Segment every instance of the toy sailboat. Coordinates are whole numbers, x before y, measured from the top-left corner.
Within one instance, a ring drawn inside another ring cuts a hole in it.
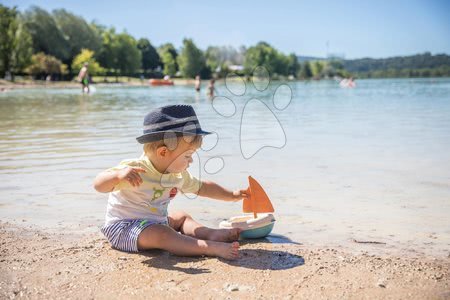
[[[219,226],[221,228],[238,228],[242,229],[241,238],[262,238],[270,234],[274,226],[275,219],[272,213],[274,209],[270,200],[264,190],[258,182],[249,175],[249,187],[247,190],[247,198],[244,199],[243,204],[243,213],[253,213],[248,215],[233,217],[226,221],[221,222]]]

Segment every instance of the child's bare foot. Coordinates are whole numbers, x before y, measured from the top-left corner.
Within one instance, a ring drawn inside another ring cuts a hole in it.
[[[208,243],[208,247],[210,250],[209,256],[216,256],[221,257],[225,259],[234,260],[238,258],[239,256],[239,244],[240,243],[236,242],[231,243],[217,242],[212,241]]]
[[[214,229],[208,238],[208,240],[224,242],[228,242],[237,241],[242,230],[238,228],[233,228],[231,229]]]

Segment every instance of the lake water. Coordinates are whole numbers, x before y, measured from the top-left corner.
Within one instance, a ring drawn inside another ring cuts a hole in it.
[[[231,189],[247,188],[247,176],[251,175],[260,182],[273,202],[278,220],[273,232],[303,244],[352,246],[352,239],[387,243],[383,249],[403,249],[447,256],[450,248],[450,79],[394,79],[390,80],[358,80],[356,89],[342,89],[334,81],[311,82],[272,82],[266,90],[260,92],[250,83],[217,83],[217,94],[223,97],[210,101],[203,91],[197,95],[192,86],[154,87],[99,87],[92,95],[81,95],[79,89],[43,89],[13,90],[0,93],[0,218],[5,221],[47,228],[71,227],[75,230],[95,230],[102,224],[108,195],[97,193],[92,187],[93,178],[102,170],[115,165],[122,159],[138,157],[143,150],[134,138],[141,134],[143,118],[150,109],[167,104],[186,103],[195,107],[203,128],[217,133],[205,139],[204,149],[199,150],[192,172],[203,179],[211,179]],[[177,196],[169,208],[185,210],[207,225],[216,226],[222,220],[241,213],[241,204]]]

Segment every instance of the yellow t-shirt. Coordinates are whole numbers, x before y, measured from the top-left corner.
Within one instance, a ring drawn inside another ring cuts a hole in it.
[[[176,195],[178,191],[185,193],[197,193],[201,186],[201,181],[192,175],[186,170],[180,173],[175,173],[163,174],[156,170],[150,160],[144,154],[138,159],[124,160],[117,166],[108,170],[118,170],[128,166],[135,167],[140,167],[146,170],[146,173],[138,173],[144,182],[138,187],[133,187],[127,180],[122,180],[109,195],[105,224],[109,225],[120,220],[129,219],[147,219],[163,223],[167,222],[167,217],[168,213],[167,208],[169,203]]]

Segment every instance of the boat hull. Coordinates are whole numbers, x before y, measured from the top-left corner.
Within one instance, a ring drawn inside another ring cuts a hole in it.
[[[174,85],[174,82],[170,80],[164,80],[152,79],[150,80],[149,81],[150,85],[155,86],[165,86],[165,85],[169,86]]]
[[[241,216],[233,217],[228,220],[224,221],[219,224],[219,227],[228,229],[235,228],[240,228],[242,231],[240,235],[241,238],[246,239],[262,238],[270,234],[274,226],[275,220],[274,216],[271,214],[258,214],[258,216],[255,220],[252,213],[252,215],[245,215]]]

